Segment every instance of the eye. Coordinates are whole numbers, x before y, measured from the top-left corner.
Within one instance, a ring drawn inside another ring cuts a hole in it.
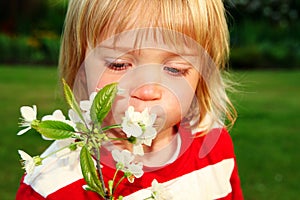
[[[110,61],[108,60],[105,61],[105,66],[110,69],[114,71],[123,71],[128,69],[132,67],[132,64],[129,62],[124,61],[120,60],[117,59],[117,60]]]
[[[174,67],[164,66],[163,69],[169,74],[175,76],[185,76],[189,73],[189,69],[188,68],[184,68]]]

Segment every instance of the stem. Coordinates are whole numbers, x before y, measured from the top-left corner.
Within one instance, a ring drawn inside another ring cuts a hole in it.
[[[116,140],[114,141],[121,140],[128,140],[128,138],[112,138],[108,137],[109,140]]]
[[[146,199],[142,199],[144,200],[153,199],[153,197],[147,197]]]
[[[121,128],[122,127],[121,124],[117,124],[108,126],[102,128],[103,133],[104,132],[111,129],[117,128]]]
[[[70,145],[66,146],[65,146],[53,152],[52,152],[44,157],[42,157],[43,160],[50,156],[55,154],[58,153],[58,152],[70,147]],[[80,144],[81,142],[82,141],[78,142],[73,143],[75,144]]]
[[[142,200],[151,200],[156,199],[152,196],[149,197],[148,197],[145,199]]]
[[[112,182],[112,190],[111,188],[110,193],[113,197],[114,190],[114,187],[113,187],[117,174],[119,171],[119,169],[116,169],[116,170],[113,177]]]
[[[116,169],[115,173],[114,174],[112,182],[113,181],[114,182],[117,174],[119,170],[120,169]]]
[[[122,176],[116,185],[113,189],[112,193],[114,193],[119,184],[124,180],[125,176]]]
[[[100,181],[102,185],[103,191],[104,189],[104,194],[106,194],[105,187],[104,179],[103,176],[100,164],[100,151],[98,147],[96,150],[96,165],[99,175]],[[104,196],[105,200],[109,200],[109,197],[106,195]]]

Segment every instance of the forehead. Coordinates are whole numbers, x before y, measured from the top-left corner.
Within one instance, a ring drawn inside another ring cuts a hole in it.
[[[155,49],[167,51],[179,55],[190,55],[199,56],[204,50],[197,42],[185,35],[176,31],[159,28],[145,28],[141,29],[136,29],[122,32],[122,33],[113,36],[107,39],[100,42],[97,46],[97,48],[109,48],[117,50],[123,52],[127,52],[145,49]]]
[[[103,7],[103,4],[99,3],[95,8],[96,11],[92,19],[93,25],[93,32],[97,33],[99,37],[106,38],[128,30],[143,28],[159,27],[180,32],[195,38],[195,32],[191,14],[190,7],[187,1],[177,0],[162,0],[157,1],[155,0],[151,1],[137,0],[124,0],[115,2],[115,5],[109,4]]]

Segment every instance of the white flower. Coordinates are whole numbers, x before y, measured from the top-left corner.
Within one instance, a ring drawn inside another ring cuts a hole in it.
[[[38,156],[32,157],[25,152],[21,150],[18,150],[18,152],[20,155],[22,159],[22,164],[24,169],[25,169],[27,174],[31,174],[33,171],[36,165],[37,166],[42,164],[42,158],[41,158]]]
[[[22,118],[21,117],[22,122],[20,123],[20,127],[26,127],[25,129],[21,130],[17,133],[17,135],[21,135],[25,133],[26,132],[31,129],[31,123],[35,120],[37,119],[37,108],[34,104],[33,107],[26,106],[22,106],[20,109],[21,114]]]
[[[69,117],[71,121],[75,123],[82,122],[80,118],[76,112],[72,109],[69,109],[68,114]]]
[[[96,92],[92,92],[89,97],[89,100],[86,100],[80,101],[79,105],[82,110],[82,111],[86,111],[89,112],[91,107],[96,95],[98,94]]]
[[[133,152],[135,155],[139,155],[143,156],[144,155],[144,151],[143,146],[140,142],[141,141],[137,141],[133,146]]]
[[[134,145],[134,153],[137,154],[143,155],[143,151],[142,144],[146,145],[151,146],[152,140],[156,137],[157,133],[156,129],[153,127],[154,121],[155,123],[156,115],[154,114],[149,114],[148,108],[144,109],[145,110],[141,113],[139,112],[135,112],[133,107],[131,105],[125,113],[125,117],[123,119],[122,125],[122,129],[128,138],[130,137],[134,137],[137,139],[135,144]]]
[[[140,178],[143,174],[144,173],[142,169],[143,167],[142,163],[141,162],[137,163],[134,162],[134,156],[127,150],[118,151],[120,150],[114,150],[112,151],[112,155],[113,159],[118,163],[116,165],[119,170],[123,171],[130,182],[133,182],[132,175],[137,178]]]
[[[66,119],[66,118],[62,112],[61,110],[55,110],[52,115],[47,115],[43,117],[42,117],[41,121],[51,120],[56,121],[60,121],[65,123],[71,126],[75,129],[76,127],[75,123],[71,122],[73,121],[67,120]],[[48,140],[53,140],[51,139],[50,139],[42,135],[43,139]]]
[[[172,199],[172,195],[171,194],[162,184],[158,183],[158,182],[155,178],[152,182],[151,188],[152,194],[152,198],[155,200],[170,200]]]
[[[75,127],[75,124],[71,121],[66,119],[66,118],[62,112],[61,110],[55,110],[52,115],[47,115],[45,116],[40,120],[44,121],[48,120],[59,121],[63,122],[73,127]]]
[[[82,121],[78,115],[74,110],[70,109],[68,114],[71,121],[75,123],[82,123],[87,125],[87,128],[91,129],[92,121],[90,115],[90,110],[95,97],[97,93],[96,92],[92,92],[89,98],[89,100],[86,100],[80,101],[79,105],[82,112],[83,118],[84,118],[84,122]]]

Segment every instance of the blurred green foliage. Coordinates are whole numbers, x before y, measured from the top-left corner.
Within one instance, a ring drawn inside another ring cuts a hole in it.
[[[230,14],[231,13],[235,16],[239,15],[239,20],[242,20],[250,18],[254,20],[266,20],[270,22],[280,24],[282,27],[290,23],[298,20],[299,16],[299,12],[300,2],[297,0],[240,0],[225,0],[226,7],[230,10]]]
[[[34,32],[38,30],[42,30],[51,31],[59,35],[63,26],[64,17],[67,9],[67,0],[11,0],[9,1],[0,1],[0,31],[5,33],[9,35],[30,35]]]
[[[59,51],[60,39],[57,35],[52,32],[41,31],[36,34],[29,36],[19,35],[21,36],[9,36],[4,34],[0,34],[0,47],[1,45],[0,54],[0,62],[5,63],[9,63],[14,64],[23,63],[40,64],[38,63],[49,64],[56,64],[57,62]]]
[[[231,67],[236,68],[300,68],[300,44],[299,40],[300,28],[299,16],[300,14],[300,1],[294,0],[224,0],[228,15],[231,37]],[[13,0],[9,1],[0,1],[0,63],[4,63],[57,64],[59,49],[60,37],[64,21],[68,0]]]
[[[281,67],[292,68],[300,67],[300,49],[299,36],[295,35],[300,33],[300,23],[295,23],[292,30],[278,26],[275,26],[265,21],[260,21],[246,20],[242,23],[233,26],[231,34],[231,63],[234,68],[283,68]]]
[[[19,0],[13,0],[9,1],[2,1],[0,4],[0,26],[1,30],[0,37],[0,63],[6,63],[15,64],[20,63],[41,64],[57,64],[59,52],[60,36],[63,26],[64,18],[67,8],[67,1],[63,0],[25,0],[27,1]]]
[[[231,17],[229,17],[231,34],[231,63],[234,68],[293,68],[300,67],[300,44],[299,40],[300,28],[299,18],[300,10],[300,1],[294,0],[228,0],[226,5]]]

